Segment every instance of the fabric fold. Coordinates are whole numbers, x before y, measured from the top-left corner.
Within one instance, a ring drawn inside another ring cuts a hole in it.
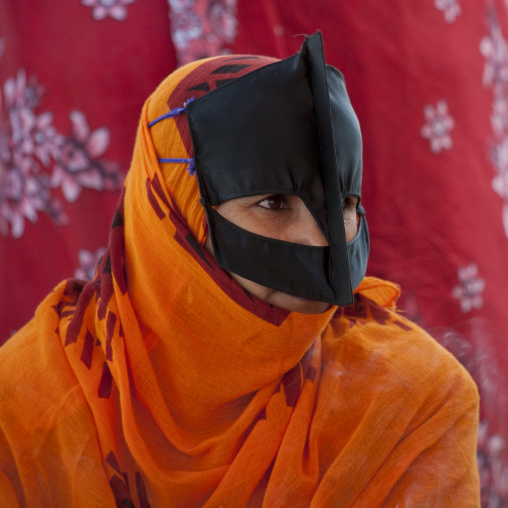
[[[109,244],[92,282],[69,280],[59,284],[38,308],[35,317],[0,349],[0,497],[20,506],[41,507],[95,506],[294,507],[394,506],[409,499],[418,507],[433,499],[433,506],[478,506],[478,480],[474,455],[478,400],[475,384],[458,362],[424,332],[393,310],[399,289],[397,285],[367,277],[357,289],[353,305],[341,308],[332,306],[324,314],[306,315],[273,307],[246,293],[216,262],[204,248],[206,225],[195,178],[186,171],[186,164],[159,164],[156,159],[163,152],[180,159],[192,156],[182,115],[148,126],[150,121],[186,102],[195,91],[181,86],[190,75],[198,85],[232,58],[228,56],[188,65],[166,79],[144,105],[131,167],[111,229]],[[260,59],[255,66],[273,61]]]

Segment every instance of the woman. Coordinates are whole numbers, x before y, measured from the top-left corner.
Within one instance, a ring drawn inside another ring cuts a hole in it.
[[[465,370],[424,332],[395,312],[396,285],[364,276],[368,251],[367,227],[360,202],[361,144],[359,129],[338,70],[325,68],[320,34],[306,38],[299,55],[279,62],[263,57],[222,57],[191,63],[165,79],[143,108],[132,164],[111,230],[109,246],[91,283],[74,280],[63,282],[38,308],[35,318],[0,350],[0,496],[6,506],[208,506],[316,506],[479,506],[475,453],[478,401],[476,387]]]

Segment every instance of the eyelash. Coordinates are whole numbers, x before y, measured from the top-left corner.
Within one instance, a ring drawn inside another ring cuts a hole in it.
[[[259,207],[272,212],[281,212],[289,209],[289,205],[284,195],[279,194],[275,194],[266,197],[258,202],[257,205]],[[343,211],[354,208],[356,212],[357,208],[358,202],[349,196],[346,197],[343,203]],[[261,203],[270,200],[280,200],[281,207],[277,208],[271,208],[268,206],[262,206]]]
[[[289,209],[289,205],[284,195],[276,194],[265,197],[262,201],[261,199],[257,204],[259,207],[272,212],[280,212],[285,211]],[[280,200],[282,206],[279,208],[272,208],[264,206],[260,204],[271,199],[275,199]]]

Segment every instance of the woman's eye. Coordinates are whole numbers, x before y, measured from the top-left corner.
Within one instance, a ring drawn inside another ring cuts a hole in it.
[[[279,210],[288,209],[287,203],[283,196],[279,195],[273,195],[264,199],[258,203],[258,206],[270,210]]]

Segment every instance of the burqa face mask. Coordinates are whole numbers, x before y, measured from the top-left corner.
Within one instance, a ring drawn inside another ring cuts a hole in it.
[[[258,69],[212,91],[187,105],[186,112],[193,144],[195,167],[216,261],[224,269],[267,287],[305,298],[340,305],[347,305],[353,302],[353,291],[365,275],[369,248],[368,231],[363,208],[358,206],[359,222],[357,236],[346,244],[342,206],[347,194],[361,197],[362,147],[359,124],[348,97],[342,75],[337,69],[325,65],[321,33],[306,38],[299,53],[289,58]],[[244,230],[225,219],[213,208],[226,201],[241,197],[268,194],[288,194],[298,196],[310,210],[329,244],[325,247],[302,245],[265,237]]]

